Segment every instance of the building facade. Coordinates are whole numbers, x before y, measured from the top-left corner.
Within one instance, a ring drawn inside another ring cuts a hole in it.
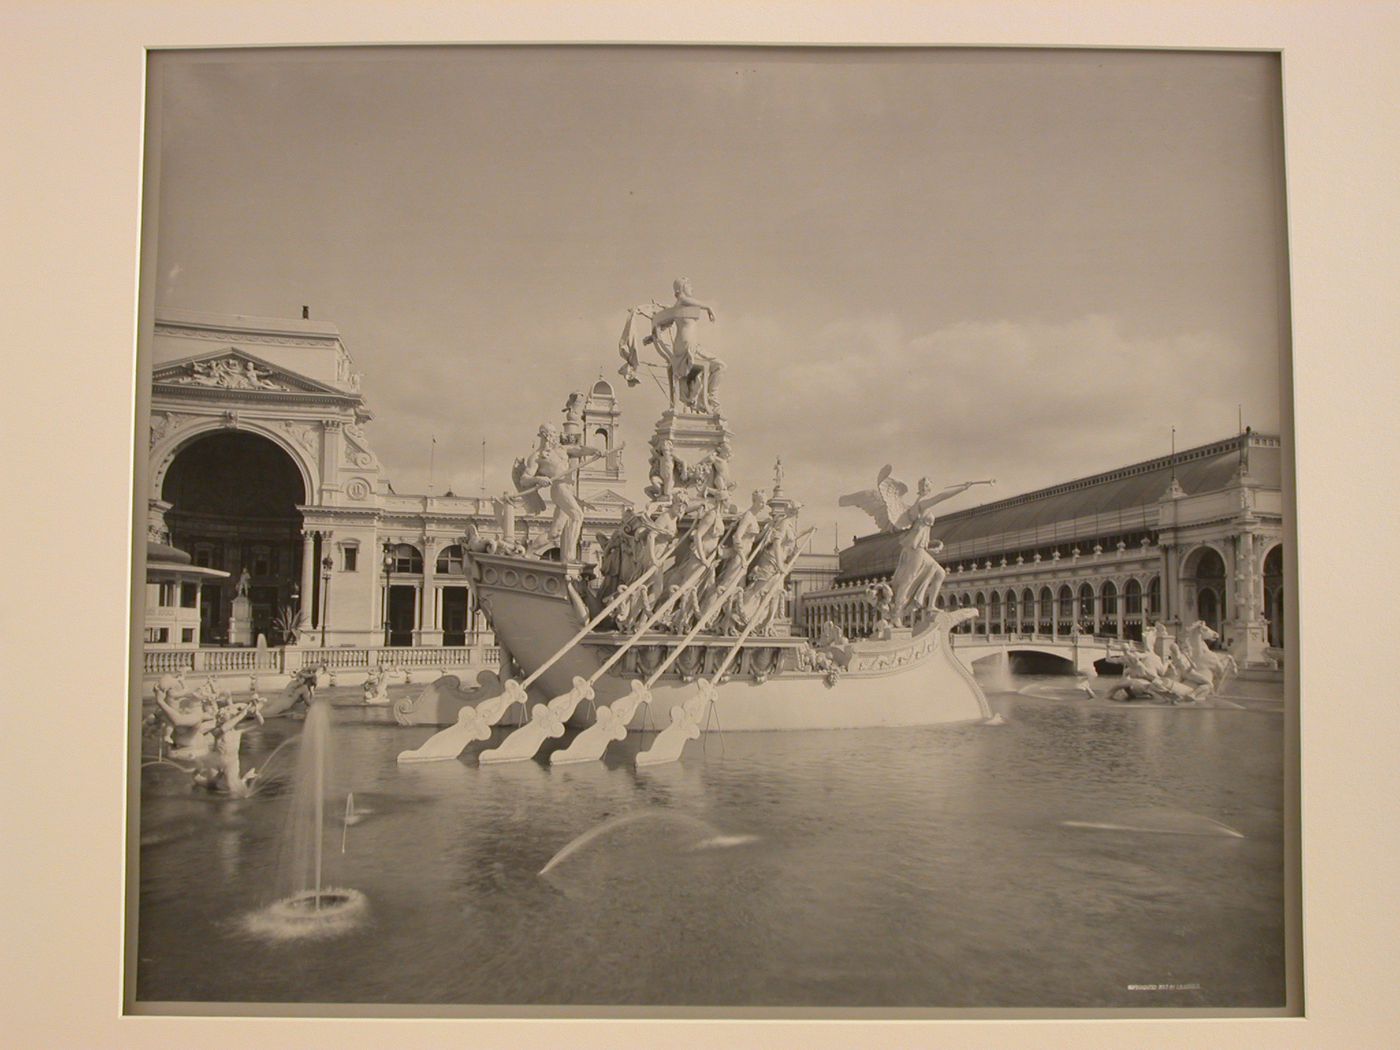
[[[936,603],[939,608],[974,607],[980,615],[958,629],[986,634],[1099,635],[1140,640],[1145,626],[1159,620],[1175,627],[1201,619],[1217,631],[1241,664],[1263,665],[1267,648],[1282,648],[1284,622],[1282,452],[1279,438],[1247,431],[1238,436],[942,516],[932,530],[945,548],[936,556],[949,573]],[[870,632],[877,617],[866,588],[891,577],[898,559],[898,533],[862,536],[840,554],[840,570],[832,587],[805,595],[800,624],[812,635],[828,620],[852,637]]]
[[[380,463],[365,427],[374,416],[361,390],[361,378],[335,326],[317,321],[213,316],[166,309],[155,322],[147,469],[148,539],[189,553],[193,568],[218,571],[198,580],[198,629],[182,624],[173,645],[212,646],[235,644],[230,629],[236,584],[246,571],[254,637],[278,647],[299,633],[302,643],[320,646],[461,646],[485,629],[466,571],[462,547],[468,535],[500,536],[504,509],[498,497],[397,493]],[[583,468],[578,488],[585,507],[585,556],[592,550],[598,531],[613,529],[631,503],[618,492],[625,480],[619,456]],[[560,428],[597,448],[615,447],[620,417],[613,388],[602,380],[568,400]],[[551,514],[515,516],[516,538],[527,543],[549,527]]]

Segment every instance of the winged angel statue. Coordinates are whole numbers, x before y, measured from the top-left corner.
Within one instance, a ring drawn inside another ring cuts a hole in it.
[[[881,468],[874,488],[841,496],[838,505],[857,507],[873,517],[883,533],[905,533],[899,540],[900,555],[891,583],[893,589],[892,606],[894,623],[901,623],[915,609],[933,607],[947,573],[932,555],[944,547],[941,541],[931,540],[930,534],[935,518],[931,507],[980,484],[995,485],[995,479],[963,482],[934,493],[929,478],[920,479],[914,502],[906,502],[909,486],[892,477],[892,464]]]

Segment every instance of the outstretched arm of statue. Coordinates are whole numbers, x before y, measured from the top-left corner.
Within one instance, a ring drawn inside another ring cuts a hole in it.
[[[708,318],[712,323],[715,319],[715,313],[713,308],[707,304],[684,294],[679,294],[676,301],[676,305],[702,309],[706,311]]]
[[[957,495],[977,485],[985,484],[990,485],[995,484],[995,479],[985,479],[987,480],[970,481],[950,486],[937,493],[919,500],[917,506],[919,511]]]

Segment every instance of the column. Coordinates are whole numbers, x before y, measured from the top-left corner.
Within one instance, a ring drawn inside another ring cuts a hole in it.
[[[1233,654],[1241,666],[1268,664],[1266,650],[1268,646],[1267,627],[1265,620],[1266,610],[1262,610],[1262,559],[1257,559],[1254,533],[1246,530],[1238,537],[1237,571],[1242,577],[1234,608],[1236,628],[1235,637],[1231,639]]]
[[[423,576],[419,598],[419,611],[417,640],[420,645],[442,645],[442,639],[437,612],[437,598],[435,580],[437,538],[425,536],[422,544],[424,557],[423,568]]]
[[[1165,543],[1162,547],[1161,574],[1161,609],[1158,615],[1160,619],[1167,621],[1180,621],[1181,584],[1177,577],[1179,565],[1179,553],[1175,545]]]
[[[315,572],[316,574],[314,542],[315,533],[311,530],[303,528],[302,565],[300,588],[300,608],[303,612],[302,625],[308,632],[311,626],[310,617],[305,614],[312,606]]]

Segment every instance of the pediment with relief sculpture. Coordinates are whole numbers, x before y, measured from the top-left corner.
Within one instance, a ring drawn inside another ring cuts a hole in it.
[[[153,370],[153,386],[227,391],[243,394],[255,393],[316,394],[359,400],[357,393],[336,388],[269,363],[236,347],[231,346],[222,350],[160,365]]]

